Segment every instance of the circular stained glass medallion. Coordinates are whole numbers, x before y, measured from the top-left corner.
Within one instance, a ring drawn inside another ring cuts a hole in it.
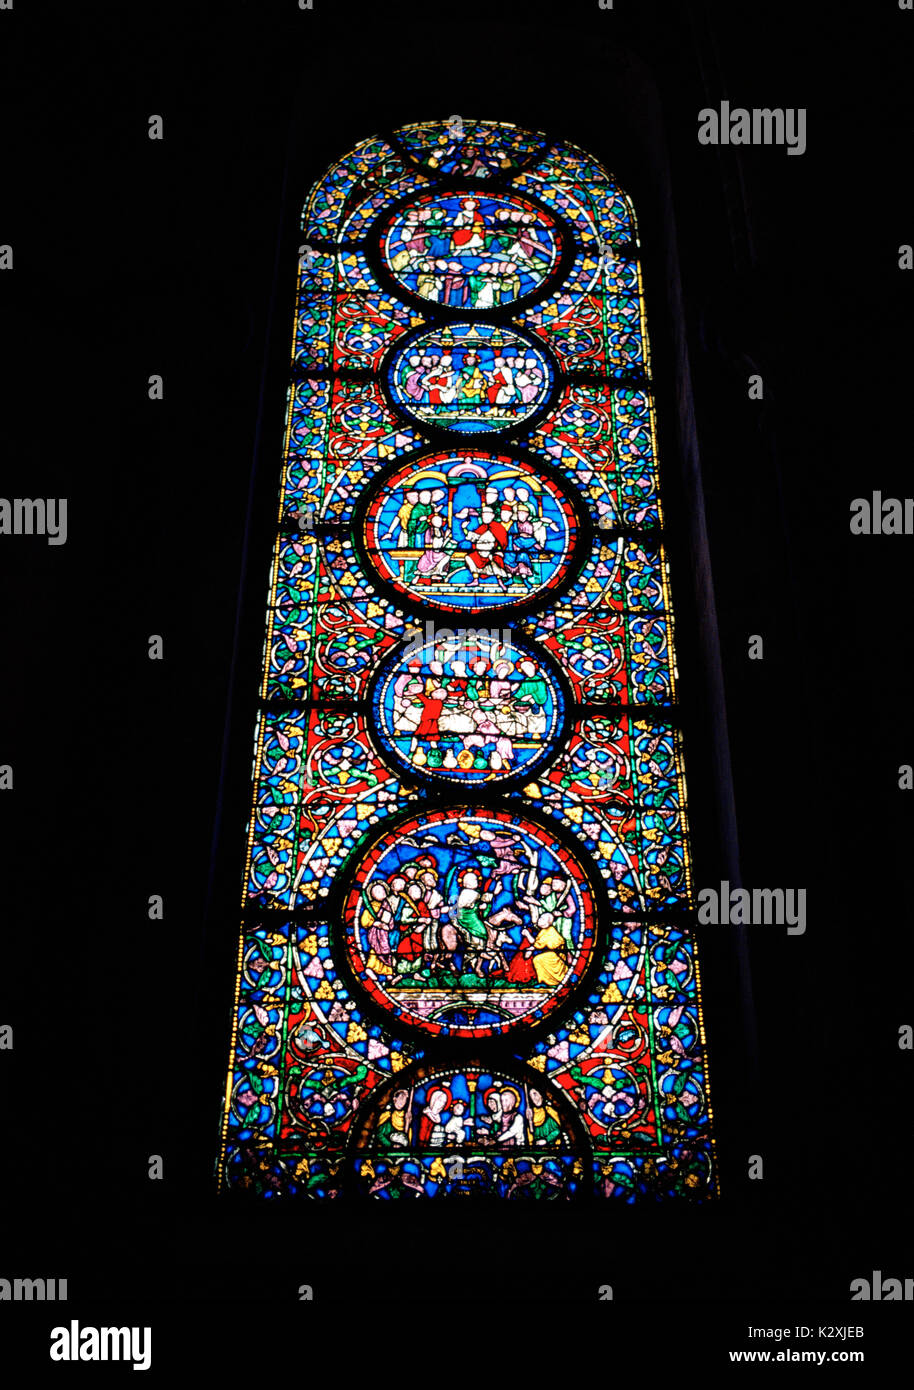
[[[541,467],[505,454],[440,452],[400,466],[379,481],[369,494],[359,532],[365,560],[388,585],[431,608],[464,614],[518,605],[561,584],[572,568],[579,527],[568,493]]]
[[[456,310],[485,311],[511,305],[539,291],[549,281],[561,258],[562,242],[557,222],[549,213],[516,196],[465,192],[448,195],[440,194],[417,198],[399,210],[385,226],[380,239],[383,262],[399,284],[421,299]]]
[[[476,629],[452,631],[440,628],[401,652],[381,670],[372,695],[374,725],[388,754],[405,768],[431,780],[474,786],[521,776],[529,780],[551,755],[563,730],[564,699],[546,658],[509,640],[507,634]]]
[[[544,351],[512,329],[486,322],[455,322],[424,331],[396,349],[386,373],[392,401],[402,412],[422,424],[468,434],[510,430],[524,422],[546,403],[552,392],[553,370]]]
[[[440,1037],[472,1039],[502,1035],[519,1027],[539,1024],[565,1003],[586,970],[595,952],[595,908],[591,887],[577,858],[557,840],[555,832],[507,811],[463,807],[423,812],[384,834],[362,858],[344,904],[345,955],[357,985],[399,1025]]]

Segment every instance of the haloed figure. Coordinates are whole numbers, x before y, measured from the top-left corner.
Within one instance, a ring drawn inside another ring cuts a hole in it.
[[[393,1094],[389,1103],[379,1118],[377,1132],[379,1145],[407,1148],[409,1144],[409,1116],[408,1111],[409,1091],[405,1089],[398,1089]]]

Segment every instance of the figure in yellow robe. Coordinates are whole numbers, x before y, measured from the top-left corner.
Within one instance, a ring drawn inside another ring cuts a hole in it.
[[[366,968],[378,976],[389,976],[396,973],[390,961],[390,945],[388,928],[393,919],[384,885],[371,885],[369,901],[363,909],[360,919],[360,927],[368,942],[369,948]]]
[[[552,914],[542,912],[537,923],[538,928],[533,945],[532,963],[539,983],[551,987],[558,987],[562,982],[567,971],[566,945],[564,939],[553,923]]]
[[[409,1144],[409,1091],[405,1089],[395,1091],[389,1103],[378,1119],[377,1138],[380,1146],[387,1147],[407,1148]]]

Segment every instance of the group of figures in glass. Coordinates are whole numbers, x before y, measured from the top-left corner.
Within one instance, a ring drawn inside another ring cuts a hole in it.
[[[483,783],[494,775],[509,775],[528,768],[543,753],[556,729],[561,706],[558,692],[545,678],[538,662],[518,649],[485,639],[459,657],[449,646],[433,642],[402,669],[399,663],[384,686],[379,703],[380,726],[408,765],[461,780]]]
[[[389,269],[402,284],[423,299],[455,308],[483,311],[511,303],[537,290],[555,267],[561,249],[551,220],[521,202],[490,197],[454,196],[412,204],[394,220],[383,240],[383,252]]]
[[[507,490],[500,498],[495,488],[484,489],[479,506],[458,508],[449,518],[442,504],[447,499],[444,490],[408,492],[384,541],[395,538],[399,550],[421,549],[418,561],[404,558],[403,580],[413,579],[415,586],[447,582],[455,569],[466,572],[465,581],[472,587],[488,580],[505,593],[512,576],[529,589],[528,580],[540,581],[539,564],[550,561],[549,531],[557,529],[555,523],[537,514],[530,506],[526,489]]]
[[[434,1023],[437,1031],[498,1029],[543,1009],[566,982],[592,944],[592,907],[588,886],[573,861],[526,827],[515,827],[506,815],[437,812],[382,839],[362,862],[346,912],[356,918],[349,940],[350,964],[404,1020]]]
[[[436,1150],[470,1146],[485,1148],[552,1147],[561,1142],[562,1132],[559,1114],[536,1087],[507,1083],[504,1079],[468,1071],[438,1075],[416,1088],[396,1088],[379,1116],[375,1136],[378,1147],[395,1150]]]
[[[465,433],[477,433],[505,428],[531,415],[546,397],[553,377],[542,352],[516,334],[486,324],[458,325],[425,335],[401,351],[393,362],[390,379],[394,397],[407,411],[425,423]]]
[[[472,457],[427,461],[418,469],[404,470],[390,481],[369,511],[365,542],[384,576],[418,596],[440,602],[443,597],[468,611],[480,604],[522,599],[538,591],[567,564],[574,524],[570,506],[554,487],[507,460]]]

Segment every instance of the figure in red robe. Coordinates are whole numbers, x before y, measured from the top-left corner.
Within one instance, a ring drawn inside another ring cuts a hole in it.
[[[481,253],[485,244],[485,222],[474,199],[465,199],[461,205],[461,211],[453,218],[452,248],[455,253]]]
[[[512,384],[511,375],[507,372],[504,358],[496,357],[493,370],[490,376],[486,394],[489,404],[493,406],[498,402],[499,393],[507,390]]]
[[[483,507],[481,513],[481,525],[466,533],[472,541],[473,547],[467,558],[471,573],[473,583],[477,583],[480,575],[491,573],[501,582],[507,575],[503,558],[507,546],[508,534],[504,525],[495,519],[494,510],[490,507]]]
[[[418,740],[426,739],[435,740],[440,736],[439,721],[447,693],[445,688],[436,684],[429,693],[421,697],[423,709],[420,721],[414,737]]]
[[[527,985],[535,982],[536,974],[532,961],[532,948],[534,944],[534,938],[525,927],[522,935],[520,944],[513,957],[507,972],[507,978],[512,984]]]

